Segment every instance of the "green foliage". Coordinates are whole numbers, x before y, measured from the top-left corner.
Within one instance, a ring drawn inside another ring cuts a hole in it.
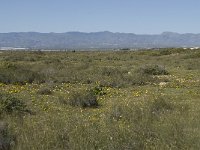
[[[80,92],[75,92],[71,93],[69,100],[68,104],[69,103],[72,106],[77,106],[85,108],[88,107],[98,107],[99,105],[97,99],[97,97],[93,91],[82,91]]]
[[[174,105],[166,101],[167,100],[161,97],[158,97],[160,98],[155,99],[151,105],[151,113],[155,115],[157,115],[172,111],[173,111],[174,107]]]
[[[17,98],[12,96],[13,95],[5,94],[1,94],[0,92],[0,111],[1,115],[3,113],[7,113],[9,114],[14,113],[18,113],[27,112],[28,111],[24,102],[23,102]]]
[[[165,67],[158,65],[146,65],[146,66],[139,68],[139,72],[143,73],[141,74],[155,75],[168,75],[169,73],[165,68]]]
[[[37,72],[32,71],[25,66],[16,65],[12,63],[3,63],[1,67],[0,65],[0,82],[7,84],[17,84],[34,83],[32,82],[40,83],[44,81],[42,78],[42,75],[37,73]]]
[[[138,86],[150,84],[157,83],[159,82],[159,79],[155,77],[153,77],[147,74],[137,73],[134,74],[128,77],[128,83],[130,83],[132,85],[138,85]]]
[[[43,95],[51,95],[52,93],[51,89],[47,87],[44,87],[40,88],[37,92],[38,94]]]
[[[12,136],[8,129],[8,126],[5,122],[1,121],[0,122],[0,149],[3,150],[9,150],[11,149],[11,145],[14,143],[14,139],[15,141],[13,134]]]
[[[96,85],[98,86],[95,86],[93,90],[91,91],[93,91],[95,95],[97,95],[101,96],[106,94],[106,92],[104,92],[103,87],[100,85]]]
[[[159,55],[169,55],[173,53],[171,49],[163,49],[165,50],[160,50],[159,53]]]
[[[196,59],[200,58],[200,49],[196,50],[192,50],[195,52],[191,53],[190,51],[189,55],[184,56],[184,59]]]
[[[177,48],[165,48],[158,50],[155,56],[171,55],[175,54],[175,55],[189,52],[190,50],[189,49]]]

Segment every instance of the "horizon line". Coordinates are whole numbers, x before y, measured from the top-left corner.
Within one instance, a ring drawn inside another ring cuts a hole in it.
[[[128,34],[143,35],[160,35],[169,33],[174,34],[200,34],[200,33],[186,32],[182,33],[171,31],[164,31],[160,33],[142,33],[126,32],[118,32],[108,31],[104,30],[106,31],[94,31],[90,32],[78,31],[74,31],[58,32],[48,32],[32,31],[18,31],[4,32],[0,32],[0,34],[16,33],[35,33],[50,34],[50,33],[57,34],[72,33],[84,33],[88,34],[95,33],[104,33],[106,32],[111,33]]]

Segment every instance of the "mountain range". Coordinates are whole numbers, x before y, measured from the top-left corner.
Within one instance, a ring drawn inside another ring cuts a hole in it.
[[[152,48],[175,47],[200,47],[200,34],[194,34],[190,33],[182,34],[171,32],[164,32],[160,34],[154,34],[150,35],[146,34],[122,33],[115,33],[107,31],[102,32],[93,32],[89,33],[79,32],[54,33],[50,33],[28,32],[20,32],[0,33],[0,47],[12,47],[19,48],[42,49],[101,49],[106,48],[104,49],[111,48]]]

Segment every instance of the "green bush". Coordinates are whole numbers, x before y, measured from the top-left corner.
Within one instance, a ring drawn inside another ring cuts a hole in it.
[[[143,74],[154,75],[168,75],[169,73],[165,68],[165,67],[158,65],[147,65],[143,67],[140,67],[138,70],[138,72],[139,72]]]
[[[0,121],[0,150],[10,150],[11,148],[12,143],[14,143],[14,136],[12,136],[9,132],[8,128],[8,124],[4,123],[6,122]]]
[[[47,88],[48,87],[44,87],[40,89],[37,91],[38,94],[43,95],[51,95],[52,93],[51,89]]]
[[[174,105],[171,103],[167,102],[164,98],[160,97],[160,98],[154,100],[150,107],[151,114],[155,115],[159,115],[164,113],[173,111],[174,109]]]
[[[37,82],[38,83],[44,82],[44,78],[43,75],[33,71],[28,68],[28,66],[23,66],[17,65],[10,63],[4,63],[6,64],[2,67],[0,67],[0,82],[7,84],[21,84]]]
[[[103,91],[103,87],[100,85],[96,86],[95,86],[93,90],[91,91],[93,91],[95,95],[97,95],[101,96],[106,94],[107,93]]]
[[[135,71],[131,72],[127,71],[127,69],[113,68],[112,67],[108,68],[104,67],[101,71],[102,74],[100,78],[99,79],[100,83],[102,86],[115,87],[119,88],[124,87],[135,85],[144,85],[153,83],[158,82],[158,79],[156,77],[152,77],[151,74],[145,73],[144,72],[141,68],[134,72]]]
[[[133,116],[130,114],[128,115],[127,113],[133,113],[131,112],[130,112],[128,108],[123,106],[124,105],[116,104],[111,108],[110,112],[111,111],[108,115],[109,117],[109,119],[116,121],[118,121],[122,119],[127,119],[127,117]]]
[[[17,98],[7,94],[1,94],[0,92],[0,111],[1,115],[3,113],[7,113],[9,114],[17,112],[16,113],[28,112],[28,109],[26,108],[26,104]]]
[[[172,49],[162,49],[164,50],[160,50],[159,53],[161,55],[169,55],[173,53],[171,50]]]
[[[68,103],[72,106],[79,106],[84,108],[87,107],[98,107],[99,105],[97,99],[97,97],[93,91],[82,91],[80,92],[73,92],[70,96]]]
[[[134,73],[134,74],[128,77],[127,78],[127,83],[131,85],[140,85],[138,86],[143,85],[145,85],[155,83],[159,82],[157,81],[159,80],[155,77],[153,77],[147,74],[138,73]]]
[[[123,70],[119,68],[111,67],[102,67],[99,71],[101,72],[102,76],[107,76],[111,77],[116,76],[121,76],[128,71],[124,70]]]
[[[164,48],[162,49],[161,49],[157,52],[159,52],[158,55],[159,56],[165,55],[178,54],[189,52],[189,49],[177,48]]]

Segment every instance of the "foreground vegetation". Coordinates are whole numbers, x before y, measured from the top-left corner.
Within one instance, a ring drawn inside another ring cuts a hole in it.
[[[91,149],[96,149],[100,150],[109,149],[139,149],[200,149],[200,54],[200,50],[174,49],[162,49],[160,50],[124,51],[112,52],[18,52],[8,51],[0,53],[0,149],[7,150],[11,149],[20,150],[37,150]]]

